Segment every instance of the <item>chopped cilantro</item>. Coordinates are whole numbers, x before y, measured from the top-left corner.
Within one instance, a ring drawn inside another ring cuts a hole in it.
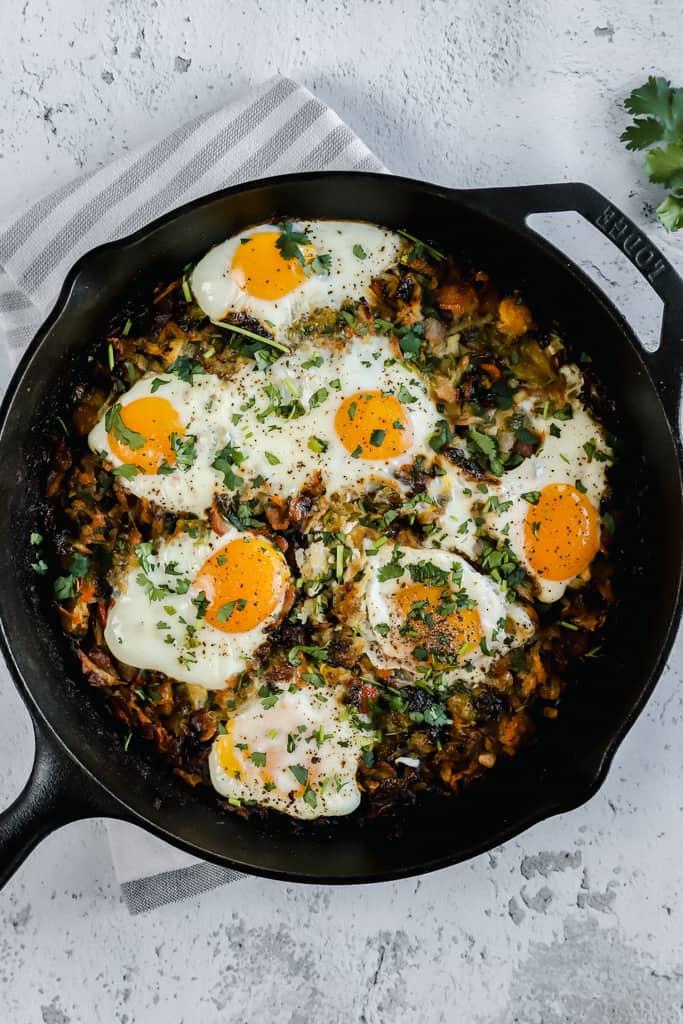
[[[312,409],[316,408],[323,404],[327,400],[329,393],[327,389],[323,387],[314,392],[310,399],[309,406]]]
[[[293,765],[289,765],[289,769],[299,784],[304,786],[307,784],[308,776],[308,770],[304,767],[298,764]]]
[[[312,436],[308,439],[307,446],[310,450],[319,454],[326,452],[329,446],[328,442],[315,436]]]
[[[236,609],[239,612],[243,611],[246,607],[247,603],[245,599],[241,598],[227,602],[221,605],[216,615],[217,620],[222,623],[228,622]]]
[[[125,479],[132,479],[142,471],[137,465],[124,463],[112,469],[112,475],[119,476]]]
[[[233,471],[233,466],[239,466],[246,460],[246,455],[238,449],[228,444],[218,451],[211,467],[223,474],[225,486],[230,490],[236,490],[243,484],[244,480]]]
[[[207,373],[201,363],[188,356],[180,356],[167,368],[169,373],[173,373],[179,377],[184,382],[191,384],[195,375]]]
[[[109,408],[105,416],[105,428],[108,433],[112,433],[115,439],[134,451],[139,450],[145,443],[145,437],[141,434],[127,427],[122,418],[121,411],[122,406],[118,403]]]

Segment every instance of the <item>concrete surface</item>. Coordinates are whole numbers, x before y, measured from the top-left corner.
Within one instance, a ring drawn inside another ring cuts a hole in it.
[[[289,887],[253,879],[134,920],[127,915],[113,877],[102,823],[73,824],[43,843],[0,896],[0,987],[3,1021],[55,1024],[280,1021],[469,1023],[478,1024],[670,1023],[683,1021],[681,754],[683,646],[680,641],[652,701],[620,750],[606,785],[588,806],[537,827],[520,839],[466,865],[407,882],[341,890]],[[579,178],[595,184],[633,216],[683,270],[682,239],[667,238],[651,219],[655,190],[644,182],[639,160],[616,141],[625,120],[620,101],[653,70],[680,81],[680,29],[683,7],[678,0],[582,2],[378,2],[303,0],[234,3],[139,0],[90,4],[76,0],[2,0],[3,57],[0,76],[0,213],[44,191],[280,71],[297,77],[337,109],[393,170],[461,186]],[[25,713],[13,691],[0,693],[0,798],[5,804],[17,793],[29,769],[32,743]],[[592,269],[652,339],[659,311],[647,288],[597,245]],[[567,245],[580,236],[568,226]]]

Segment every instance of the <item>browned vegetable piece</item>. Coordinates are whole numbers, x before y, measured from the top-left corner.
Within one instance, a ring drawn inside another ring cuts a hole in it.
[[[460,282],[450,282],[442,284],[438,289],[436,297],[439,308],[449,311],[457,316],[473,316],[477,311],[479,302],[477,293],[471,284]]]
[[[503,334],[512,339],[519,337],[528,331],[533,326],[533,320],[530,310],[519,299],[509,296],[501,300],[498,309],[498,318],[497,327]]]

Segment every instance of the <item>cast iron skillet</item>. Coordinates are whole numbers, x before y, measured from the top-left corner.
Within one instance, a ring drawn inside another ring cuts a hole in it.
[[[35,725],[37,758],[23,794],[0,818],[0,882],[6,880],[40,838],[65,823],[92,815],[119,818],[138,824],[196,856],[248,872],[285,880],[342,883],[376,881],[412,875],[461,861],[501,843],[540,820],[584,803],[603,781],[614,752],[646,702],[662,670],[680,616],[683,505],[678,428],[683,322],[683,283],[656,249],[623,214],[587,185],[571,184],[459,191],[381,174],[311,174],[274,178],[210,195],[167,215],[127,239],[98,248],[81,259],[69,274],[55,308],[20,363],[0,410],[0,617],[4,655]],[[446,249],[467,254],[503,287],[519,286],[539,318],[552,318],[590,354],[618,407],[631,472],[629,527],[623,529],[619,557],[621,598],[601,657],[578,669],[557,721],[541,720],[536,743],[457,799],[427,799],[390,822],[362,827],[342,819],[332,828],[294,833],[288,823],[262,825],[218,812],[210,795],[193,792],[174,778],[135,739],[126,753],[119,734],[94,700],[66,650],[46,593],[36,592],[41,582],[30,570],[29,532],[42,526],[37,519],[54,419],[63,410],[74,368],[136,276],[152,270],[162,279],[245,225],[280,214],[373,220],[440,241]],[[631,329],[604,295],[569,260],[525,226],[532,212],[578,210],[621,248],[652,285],[665,304],[660,348],[650,355],[642,351]]]

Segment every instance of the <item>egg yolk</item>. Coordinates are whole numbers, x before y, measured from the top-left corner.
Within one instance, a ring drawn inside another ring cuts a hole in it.
[[[397,593],[396,600],[402,619],[406,624],[416,644],[435,656],[440,663],[454,660],[458,653],[464,654],[481,640],[483,633],[480,617],[476,609],[466,607],[443,611],[438,611],[453,600],[448,591],[437,585],[427,585],[420,582],[404,586]]]
[[[263,784],[282,791],[274,782],[273,773],[286,769],[292,761],[291,754],[285,750],[284,743],[281,737],[289,731],[291,736],[298,731],[293,725],[290,731],[286,728],[275,729],[280,741],[275,744],[262,736],[253,739],[253,744],[245,741],[249,738],[242,735],[243,742],[237,745],[238,738],[234,734],[235,720],[227,722],[225,733],[217,737],[216,742],[218,760],[225,773],[246,782],[250,779],[259,780]],[[303,795],[307,785],[297,783],[293,775],[287,779],[289,791],[297,798]],[[318,778],[319,772],[318,766],[305,762],[308,773],[308,783]],[[255,763],[250,756],[253,749],[265,754],[265,765]]]
[[[344,399],[336,412],[334,424],[338,438],[352,457],[364,460],[386,460],[405,454],[413,445],[413,429],[409,413],[397,397],[378,391],[359,391]]]
[[[182,437],[184,433],[184,427],[175,408],[167,399],[155,396],[148,396],[131,401],[120,408],[119,416],[125,428],[142,438],[142,443],[135,449],[121,439],[121,432],[113,426],[108,433],[108,440],[111,452],[123,463],[136,465],[146,474],[155,474],[164,461],[171,467],[175,465],[176,457],[171,441],[172,434]]]
[[[279,231],[257,233],[238,245],[233,256],[231,267],[232,277],[239,288],[255,299],[275,300],[284,296],[298,287],[308,279],[304,267],[297,258],[285,259],[276,245],[281,233]],[[304,247],[302,251],[306,258],[309,247]]]
[[[527,563],[536,575],[551,581],[562,581],[575,577],[584,571],[592,561],[599,548],[599,524],[597,512],[589,500],[571,484],[548,484],[540,493],[539,503],[529,506],[524,523],[524,549]]]
[[[272,784],[272,778],[266,767],[256,767],[250,759],[250,746],[241,744],[240,749],[235,746],[234,727],[234,721],[229,721],[226,726],[226,732],[217,737],[217,754],[219,762],[226,773],[238,778],[242,777],[246,774],[259,777],[264,784]],[[259,744],[260,748],[264,744]]]
[[[257,627],[282,604],[290,572],[281,553],[266,539],[249,535],[230,541],[207,559],[192,583],[197,594],[203,592],[208,603],[205,610],[204,620],[213,627],[225,633],[244,633]]]

